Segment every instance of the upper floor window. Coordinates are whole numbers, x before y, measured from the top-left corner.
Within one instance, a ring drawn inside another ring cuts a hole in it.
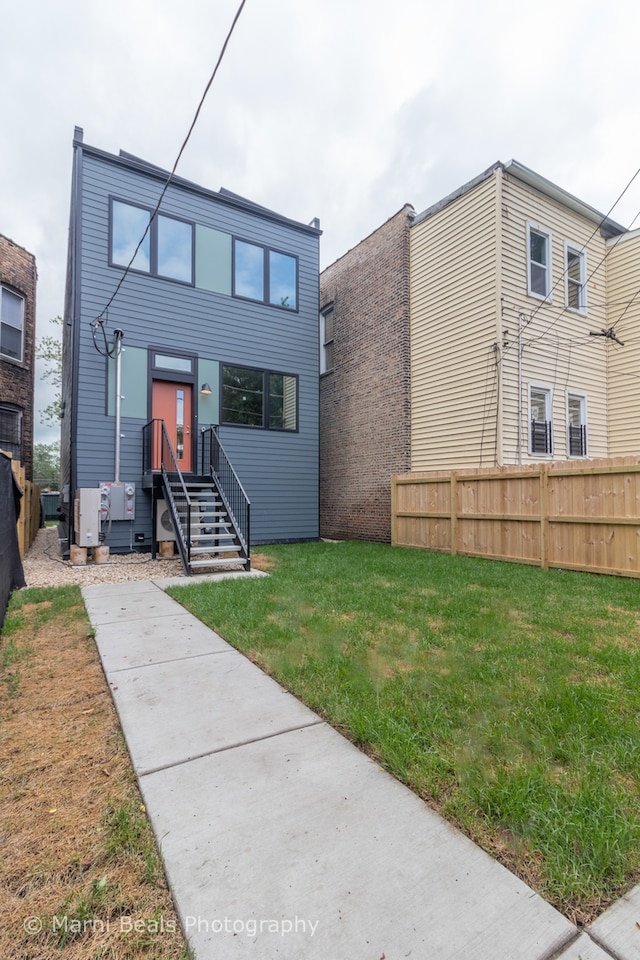
[[[550,388],[541,386],[531,385],[529,389],[530,433],[530,454],[551,454],[553,450],[552,425],[552,393]]]
[[[193,280],[193,224],[164,214],[158,214],[150,224],[151,210],[114,199],[111,206],[111,264],[126,267],[131,263],[131,269],[169,279],[191,284]]]
[[[247,241],[236,239],[234,245],[233,292],[235,296],[250,299],[297,311],[297,258]]]
[[[586,405],[586,397],[581,394],[568,393],[567,398],[567,412],[568,456],[573,457],[587,457],[587,428]]]
[[[545,299],[550,298],[551,288],[551,233],[527,223],[528,273],[528,294]]]
[[[320,373],[328,372],[334,368],[334,309],[332,305],[322,311],[320,315]]]
[[[268,429],[291,431],[297,431],[297,406],[298,380],[296,376],[252,368],[232,366],[222,366],[222,408],[221,423],[252,426]]]
[[[566,306],[570,309],[586,314],[586,256],[585,251],[566,243],[565,252]]]
[[[23,411],[19,408],[12,405],[1,404],[0,407],[0,447],[4,452],[9,453],[16,459],[22,460],[22,423]]]
[[[23,358],[24,324],[24,298],[3,286],[0,289],[0,355],[22,362]]]
[[[157,272],[159,276],[180,281],[191,284],[193,279],[193,224],[160,214],[157,218]]]

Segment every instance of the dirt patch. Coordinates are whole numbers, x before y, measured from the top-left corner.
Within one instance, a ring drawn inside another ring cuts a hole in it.
[[[0,930],[0,955],[7,960],[36,960],[54,956],[69,960],[98,956],[129,960],[144,956],[174,960],[188,956],[157,852],[82,604],[74,590],[75,602],[51,614],[51,601],[24,604],[12,628],[10,612],[5,628],[9,633],[13,659],[0,673],[0,779],[3,801],[0,805],[0,908],[4,921]],[[0,638],[0,655],[7,643],[7,636]]]
[[[265,554],[257,552],[251,552],[251,568],[257,570],[266,572],[277,568],[278,564],[274,559]]]

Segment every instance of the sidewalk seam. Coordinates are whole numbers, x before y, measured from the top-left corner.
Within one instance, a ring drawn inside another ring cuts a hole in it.
[[[124,672],[166,664],[173,663],[185,662],[192,659],[196,659],[220,655],[234,654],[242,656],[234,647],[228,650],[221,650],[209,651],[204,653],[185,656],[172,657],[168,659],[129,665],[118,667],[109,667],[108,671],[109,675]]]
[[[299,725],[276,731],[270,734],[253,738],[219,748],[203,752],[184,759],[153,768],[139,771],[138,776],[144,777],[190,763],[190,762],[253,744],[276,738],[283,735],[327,723],[323,719],[318,718],[308,723]]]

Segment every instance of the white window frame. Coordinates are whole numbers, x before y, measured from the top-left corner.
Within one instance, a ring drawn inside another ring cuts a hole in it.
[[[334,327],[333,335],[328,341],[326,338],[326,319],[329,314],[333,316],[335,324],[334,305],[330,304],[321,311],[320,316],[319,332],[320,338],[320,374],[331,372],[335,366],[335,355],[333,355],[333,362],[329,365],[327,359],[329,351],[328,349],[329,345],[334,346],[335,340],[335,325]]]
[[[550,231],[531,221],[527,221],[526,228],[526,251],[527,273],[527,285],[528,295],[537,299],[552,303],[552,235]],[[546,279],[545,293],[543,294],[533,290],[531,279],[532,264],[536,262],[531,260],[531,234],[534,233],[545,238],[547,250]]]
[[[565,240],[564,247],[565,285],[565,302],[566,308],[572,312],[582,315],[587,315],[587,284],[586,280],[587,274],[586,251],[578,245]],[[580,296],[579,300],[580,304],[577,308],[570,305],[569,298],[569,280],[568,259],[569,253],[575,254],[579,257],[580,269]]]
[[[0,338],[0,357],[11,362],[21,364],[24,362],[25,342],[25,328],[26,300],[24,296],[7,285],[0,284],[0,325],[9,327],[13,330],[19,330],[20,334],[20,354],[17,358],[10,354],[2,352]],[[2,291],[3,291],[21,301],[21,313],[20,326],[17,327],[2,316],[1,303],[2,305]]]
[[[589,441],[588,431],[587,397],[585,393],[573,390],[568,390],[566,394],[566,412],[567,434],[567,457],[573,459],[583,459],[588,457],[588,439]],[[580,425],[587,427],[585,434],[585,451],[581,454],[572,454],[570,440],[570,421],[569,408],[570,400],[578,400],[580,403]]]
[[[537,383],[530,383],[528,390],[528,443],[529,455],[534,456],[546,457],[553,456],[554,441],[553,430],[553,389],[551,386]],[[532,442],[531,431],[531,424],[533,420],[532,411],[532,391],[538,391],[545,394],[545,420],[540,422],[550,423],[551,427],[550,432],[550,449],[545,451],[534,451]]]

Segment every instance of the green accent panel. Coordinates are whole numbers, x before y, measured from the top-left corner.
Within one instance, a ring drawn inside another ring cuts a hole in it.
[[[196,224],[196,287],[231,296],[232,262],[232,235]]]
[[[197,393],[198,420],[199,426],[219,425],[219,365],[218,361],[199,358],[198,363],[198,380],[196,385]],[[212,390],[211,395],[202,395],[201,388],[204,383],[208,383]]]
[[[148,369],[147,350],[143,349],[123,346],[122,352],[121,383],[122,400],[121,405],[121,416],[142,419],[146,421],[148,417]],[[115,416],[115,395],[116,361],[108,359],[108,399],[107,412],[109,416]]]

